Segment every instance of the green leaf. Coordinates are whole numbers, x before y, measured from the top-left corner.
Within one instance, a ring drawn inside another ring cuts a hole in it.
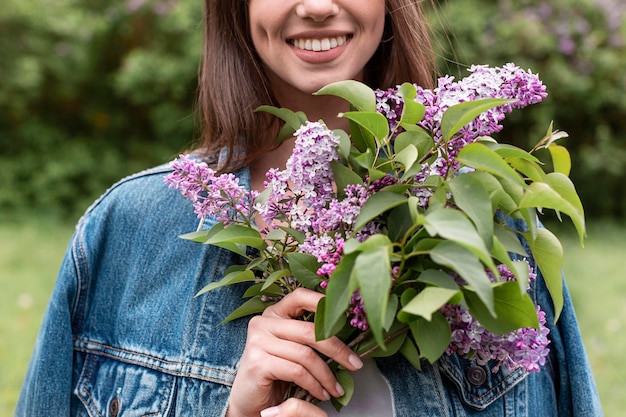
[[[348,371],[344,369],[340,368],[335,371],[335,376],[338,382],[344,390],[344,395],[338,398],[332,397],[331,401],[338,412],[342,406],[346,406],[350,401],[353,395],[354,391],[354,381],[352,377]]]
[[[387,306],[385,314],[385,318],[383,324],[383,329],[388,332],[394,322],[395,317],[398,310],[398,306],[399,302],[397,294],[389,294]]]
[[[416,95],[416,87],[410,83],[403,83],[398,90],[398,95],[403,98],[403,109],[399,124],[408,124],[415,125],[421,121],[425,113],[426,109],[424,105],[415,101],[414,99]]]
[[[315,331],[316,341],[324,340],[337,334],[343,329],[347,322],[347,316],[343,315],[334,325],[333,327],[327,330],[324,328],[326,308],[326,304],[327,298],[323,296],[318,303],[314,319],[314,323]]]
[[[376,111],[372,112],[364,112],[349,112],[341,113],[339,117],[344,117],[354,122],[377,139],[381,140],[389,135],[389,127],[387,119],[380,113]]]
[[[352,144],[350,137],[347,132],[341,129],[336,129],[332,132],[340,138],[338,149],[338,153],[342,158],[347,159],[350,155]]]
[[[267,289],[262,290],[264,283],[261,282],[250,286],[246,291],[242,297],[247,298],[253,297],[259,295],[264,295],[274,297],[280,297],[285,295],[279,286],[275,284],[270,285]]]
[[[399,351],[407,360],[410,363],[418,370],[421,370],[421,358],[417,349],[413,341],[410,337],[407,337],[404,342]]]
[[[470,173],[462,175],[458,175],[449,181],[448,185],[453,195],[455,204],[471,219],[475,226],[478,233],[488,249],[490,250],[493,232],[493,219],[492,206],[489,194],[478,177]]]
[[[454,271],[458,274],[473,287],[481,299],[491,312],[495,315],[493,292],[490,280],[485,271],[484,267],[473,253],[461,246],[451,241],[444,241],[430,251],[430,256],[433,261],[440,265],[446,266]]]
[[[366,112],[376,112],[376,98],[373,90],[363,83],[352,80],[345,80],[329,84],[317,91],[314,95],[331,95],[343,98],[358,110]]]
[[[324,324],[325,334],[324,332],[325,339],[333,335],[330,332],[335,326],[338,321],[345,317],[345,312],[347,309],[351,298],[357,287],[356,277],[353,274],[355,262],[357,254],[345,254],[344,256],[331,276],[326,291],[326,296],[327,300],[325,305]]]
[[[432,317],[430,321],[420,318],[409,324],[411,331],[419,349],[420,356],[425,358],[431,363],[436,362],[445,351],[451,340],[451,332],[449,324],[447,320],[441,313],[437,312]]]
[[[292,275],[306,288],[312,289],[317,287],[322,281],[322,278],[317,275],[317,271],[321,265],[313,255],[297,252],[291,252],[286,255]]]
[[[540,163],[540,160],[533,155],[522,149],[512,145],[507,144],[493,143],[489,143],[481,142],[494,151],[499,155],[504,158],[509,158],[522,159],[537,163]]]
[[[528,264],[522,261],[518,261],[526,264],[526,269],[525,273],[519,269],[517,263],[510,258],[509,254],[504,246],[495,235],[493,238],[494,242],[492,250],[494,258],[495,258],[503,264],[505,264],[512,273],[516,276],[518,284],[520,288],[520,293],[526,293],[529,279]]]
[[[290,275],[291,271],[287,269],[283,269],[281,270],[275,271],[269,275],[264,284],[261,290],[265,290],[275,283],[278,280],[285,277]]]
[[[471,314],[488,330],[497,334],[505,334],[518,329],[528,327],[539,328],[539,324],[535,306],[531,298],[527,293],[521,294],[517,282],[507,282],[494,285],[495,315],[488,311],[476,293],[470,289],[464,287],[463,292]]]
[[[424,226],[431,236],[440,236],[445,239],[448,239],[461,245],[473,252],[487,266],[494,270],[496,270],[488,248],[471,221],[460,211],[452,208],[437,207],[435,208],[429,208],[426,214],[426,220]],[[489,243],[492,242],[490,237]]]
[[[221,323],[222,324],[244,317],[251,315],[260,313],[264,311],[273,302],[266,302],[262,301],[260,296],[256,296],[245,302],[239,307],[232,312],[229,316],[224,319]]]
[[[404,170],[407,171],[411,169],[418,159],[418,151],[414,144],[410,144],[405,147],[399,152],[395,155],[394,160],[398,161],[404,166]]]
[[[571,180],[566,175],[559,172],[554,172],[547,175],[547,183],[562,197],[569,203],[576,208],[579,215],[579,221],[584,224],[584,209],[581,201]],[[579,230],[579,235],[582,245],[582,240],[585,234],[584,227]]]
[[[510,103],[512,102],[512,100],[502,99],[482,99],[478,100],[470,101],[451,106],[443,113],[441,124],[442,137],[447,141],[462,128],[482,113],[492,108]]]
[[[537,163],[523,159],[517,158],[507,158],[508,163],[515,169],[520,172],[533,181],[540,182],[545,181],[546,175],[542,168]]]
[[[445,288],[429,286],[420,291],[407,305],[403,307],[402,311],[417,316],[419,316],[429,321],[432,319],[432,315],[436,312],[453,297],[458,294],[459,289],[454,290]]]
[[[250,227],[234,224],[220,229],[213,233],[213,228],[209,231],[211,232],[203,243],[225,248],[243,256],[246,256],[245,245],[260,250],[266,249],[267,245],[258,231]]]
[[[349,185],[359,184],[363,184],[364,180],[356,173],[346,166],[336,161],[331,161],[331,167],[333,171],[334,180],[339,194],[341,196],[345,195],[344,190]]]
[[[395,242],[401,241],[406,233],[411,229],[414,223],[413,222],[412,215],[408,204],[402,204],[392,209],[388,218],[387,222],[388,234],[390,239]]]
[[[371,148],[368,148],[366,151],[360,154],[357,155],[352,159],[360,166],[366,169],[370,169],[373,165],[375,160],[375,155]]]
[[[379,246],[360,253],[356,259],[354,267],[354,272],[360,291],[361,296],[366,309],[366,314],[370,328],[381,348],[385,350],[385,345],[383,337],[383,330],[385,323],[389,293],[391,286],[391,269],[389,253],[389,248],[386,246]]]
[[[518,237],[517,233],[504,227],[497,223],[494,227],[494,237],[503,245],[507,252],[515,253],[522,256],[528,256],[528,253],[522,245]]]
[[[399,153],[403,149],[409,145],[415,146],[418,150],[418,155],[422,156],[428,153],[434,146],[434,142],[430,134],[420,127],[416,128],[418,129],[403,132],[397,135],[394,141],[394,149],[395,153]]]
[[[570,174],[571,168],[571,160],[570,155],[568,151],[565,147],[559,145],[553,144],[547,147],[551,155],[554,171],[561,173],[567,176]]]
[[[349,239],[344,247],[344,254],[349,254],[355,252],[362,252],[370,250],[377,250],[381,247],[387,247],[391,245],[391,241],[388,236],[379,233],[369,236],[364,242],[360,242],[356,239]]]
[[[397,353],[405,342],[407,336],[407,332],[403,332],[398,335],[390,340],[387,341],[386,350],[376,349],[369,354],[368,356],[376,358],[377,357],[388,357],[392,356]]]
[[[391,192],[380,191],[380,192],[374,194],[369,198],[363,206],[355,222],[354,231],[356,232],[366,224],[388,210],[398,206],[407,202],[407,198],[405,196]]]
[[[421,273],[419,277],[419,281],[439,287],[445,288],[450,290],[459,291],[459,286],[451,275],[447,273],[437,269],[427,269]],[[407,304],[403,302],[403,306]]]
[[[306,115],[302,111],[295,112],[289,109],[285,108],[278,108],[273,106],[263,105],[256,108],[255,112],[263,111],[271,114],[279,118],[291,127],[294,131],[300,128],[308,119]]]
[[[283,226],[278,226],[278,228],[282,230],[286,233],[294,238],[298,243],[302,244],[306,238],[306,236],[304,233],[294,229]]]
[[[519,185],[525,187],[526,185],[522,177],[504,161],[502,157],[482,143],[476,142],[463,147],[456,159],[463,164],[473,168],[485,171],[506,179]]]
[[[538,228],[534,239],[530,233],[525,233],[524,235],[530,247],[534,258],[542,274],[555,308],[555,322],[559,316],[563,306],[563,289],[561,269],[563,265],[563,249],[558,238],[545,228]]]
[[[584,215],[581,211],[582,206],[568,178],[562,174],[556,173],[551,173],[548,180],[557,187],[558,191],[549,184],[543,183],[532,183],[526,191],[519,204],[519,208],[550,208],[566,214],[570,217],[578,232],[582,245],[585,234],[585,224]]]
[[[238,283],[245,282],[254,281],[257,279],[252,270],[235,270],[229,273],[228,273],[219,281],[210,283],[198,292],[195,296],[198,296],[216,289],[222,287],[227,286]]]

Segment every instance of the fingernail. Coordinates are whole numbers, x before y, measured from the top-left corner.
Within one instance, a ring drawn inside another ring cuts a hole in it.
[[[357,369],[361,369],[363,367],[363,363],[357,354],[352,354],[351,356],[350,354],[349,360],[350,364]]]
[[[337,393],[338,391],[340,395],[339,395],[340,397],[344,395],[345,393],[345,392],[342,386],[338,383],[337,382],[336,387]],[[264,415],[263,417],[265,417]]]
[[[260,412],[261,417],[275,417],[279,416],[279,408],[277,407],[271,407]]]
[[[323,390],[323,394],[324,400],[330,400],[330,394],[325,390]]]

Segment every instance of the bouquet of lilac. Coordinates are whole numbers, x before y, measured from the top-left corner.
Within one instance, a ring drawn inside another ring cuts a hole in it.
[[[562,249],[556,236],[537,224],[537,212],[547,208],[569,216],[583,241],[584,211],[569,176],[570,154],[555,141],[568,135],[551,129],[530,152],[495,141],[490,135],[503,129],[500,123],[507,112],[542,101],[546,89],[537,76],[509,64],[501,68],[471,67],[469,76],[458,81],[444,76],[433,91],[407,83],[392,89],[375,91],[356,81],[335,82],[316,93],[340,96],[349,102],[352,110],[339,115],[350,120],[350,132],[329,130],[323,121],[310,122],[303,113],[266,106],[260,107],[286,121],[277,141],[295,136],[295,149],[284,170],[269,170],[264,190],[250,190],[240,186],[232,174],[218,175],[203,162],[182,155],[165,181],[192,201],[199,219],[214,215],[219,223],[205,231],[203,227],[182,237],[228,249],[246,258],[244,264],[231,266],[221,281],[210,283],[201,293],[235,283],[250,281],[246,302],[225,320],[231,320],[259,312],[296,288],[304,287],[325,293],[313,318],[318,339],[339,335],[359,355],[386,356],[401,353],[418,369],[422,360],[434,362],[443,355],[459,354],[492,367],[493,373],[503,366],[535,372],[545,363],[549,345],[542,306],[535,306],[528,293],[537,272],[529,264],[531,255],[547,283],[557,316],[562,308]],[[347,371],[330,364],[347,394],[333,402],[338,409],[349,401],[354,387]],[[548,173],[534,154],[537,149],[549,150],[553,171]],[[521,219],[528,227],[523,231],[512,228],[505,218]],[[259,231],[253,219],[259,215],[269,226]]]

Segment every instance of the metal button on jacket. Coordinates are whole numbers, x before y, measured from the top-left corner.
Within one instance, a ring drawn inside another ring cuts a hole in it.
[[[120,402],[119,398],[115,397],[111,401],[109,405],[109,417],[117,417],[119,413],[120,409]]]
[[[466,377],[470,384],[475,386],[479,386],[485,383],[487,377],[486,372],[483,367],[477,366],[471,366],[466,373]]]

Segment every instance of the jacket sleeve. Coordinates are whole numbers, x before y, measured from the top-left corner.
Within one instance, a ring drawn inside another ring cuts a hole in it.
[[[558,396],[558,404],[559,416],[586,417],[598,417],[603,415],[598,393],[580,332],[571,298],[566,283],[563,282],[564,305],[558,321],[554,324],[554,313],[545,283],[542,279],[537,281],[537,294],[539,303],[546,312],[547,325],[550,329],[551,350],[554,355],[552,361],[556,362],[554,378],[555,389]]]
[[[72,380],[73,347],[72,326],[72,311],[76,298],[77,279],[72,246],[70,245],[64,259],[40,329],[15,412],[15,417],[31,417],[56,415],[61,416],[70,414],[70,400]]]

